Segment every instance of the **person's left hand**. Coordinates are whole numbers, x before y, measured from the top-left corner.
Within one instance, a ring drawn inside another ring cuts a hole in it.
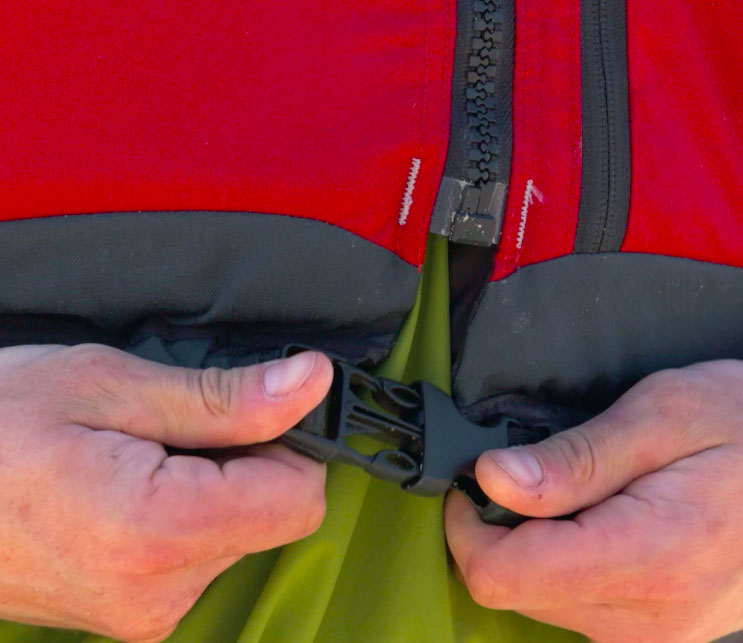
[[[446,506],[446,535],[458,569],[475,601],[490,608],[514,610],[541,621],[572,629],[601,642],[685,643],[710,640],[743,627],[743,361],[719,361],[655,374],[640,382],[607,411],[579,427],[560,433],[537,445],[488,452],[477,461],[476,476],[485,493],[496,502],[522,514],[543,518],[564,515],[588,507],[570,520],[531,520],[512,530],[484,524],[461,494],[451,493]]]

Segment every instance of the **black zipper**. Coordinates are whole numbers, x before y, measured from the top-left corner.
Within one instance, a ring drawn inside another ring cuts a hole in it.
[[[631,173],[627,62],[626,0],[581,0],[582,100],[582,179],[580,204],[574,250],[579,253],[618,252],[625,236],[629,209]]]
[[[432,232],[447,235],[454,242],[493,247],[498,241],[505,207],[511,159],[511,105],[513,54],[513,0],[459,0],[456,49],[453,75],[451,136],[444,177],[432,221]]]
[[[457,37],[453,76],[451,134],[444,177],[432,220],[432,231],[449,237],[452,242],[449,249],[452,355],[455,364],[460,353],[469,321],[493,270],[494,257],[501,230],[511,169],[512,143],[512,94],[514,47],[514,0],[458,0]]]

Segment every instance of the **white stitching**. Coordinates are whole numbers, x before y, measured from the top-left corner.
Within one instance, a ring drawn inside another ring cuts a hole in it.
[[[527,220],[529,207],[533,204],[535,197],[540,203],[544,201],[544,197],[540,190],[535,186],[533,180],[530,179],[527,181],[521,211],[521,216],[517,236],[516,249],[520,250],[522,247],[525,233],[525,229]]]
[[[412,198],[421,165],[421,159],[413,157],[411,163],[406,186],[399,214],[399,225],[401,226],[405,225],[410,212],[411,207],[413,203],[413,198]]]

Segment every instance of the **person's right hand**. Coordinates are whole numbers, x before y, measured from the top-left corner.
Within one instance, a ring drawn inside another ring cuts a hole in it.
[[[249,455],[218,464],[202,457],[167,455],[162,443],[185,448],[222,447],[270,441],[295,424],[324,398],[332,379],[332,365],[322,354],[307,352],[283,361],[230,370],[194,370],[158,365],[103,346],[19,346],[0,350],[0,618],[42,625],[82,629],[129,641],[162,640],[170,633],[210,582],[244,554],[268,549],[307,536],[319,526],[324,516],[324,467],[276,444],[253,447]]]

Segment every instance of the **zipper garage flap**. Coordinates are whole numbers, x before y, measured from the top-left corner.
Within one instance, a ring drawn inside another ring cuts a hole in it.
[[[582,93],[582,147],[583,151],[581,197],[575,243],[575,253],[619,251],[625,235],[630,198],[630,181],[631,171],[627,63],[626,0],[582,0],[581,7]]]
[[[280,6],[264,2],[143,1],[133,4],[94,0],[70,3],[47,0],[2,4],[3,36],[0,55],[0,221],[63,214],[148,211],[211,210],[286,214],[330,222],[392,251],[416,266],[422,262],[429,217],[444,163],[449,125],[450,69],[454,46],[455,8],[450,0],[331,0],[321,3],[287,0]]]
[[[501,238],[495,258],[491,279],[496,280],[511,274],[519,267],[573,253],[581,186],[582,145],[581,134],[581,24],[580,3],[570,0],[519,0],[515,5],[515,39],[513,85],[513,142],[509,189]]]

